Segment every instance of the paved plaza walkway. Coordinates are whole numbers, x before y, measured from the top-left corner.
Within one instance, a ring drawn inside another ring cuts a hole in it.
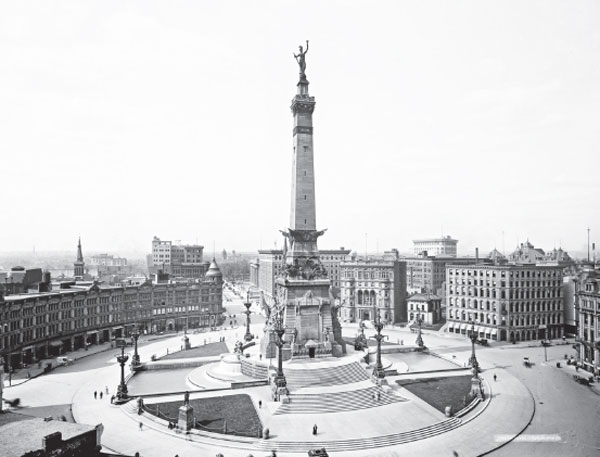
[[[481,455],[507,442],[524,429],[533,416],[534,406],[531,396],[525,387],[513,376],[501,369],[494,370],[500,381],[494,382],[490,373],[482,373],[486,383],[486,394],[491,396],[491,401],[483,408],[462,418],[460,423],[444,433],[422,440],[417,434],[402,444],[394,444],[394,437],[414,429],[446,420],[441,413],[405,391],[409,401],[378,407],[318,416],[301,414],[271,415],[279,405],[269,401],[269,388],[264,386],[243,390],[256,402],[262,399],[263,407],[257,409],[262,422],[271,429],[270,440],[252,439],[206,433],[202,436],[179,434],[158,423],[146,414],[139,416],[133,412],[135,406],[123,407],[111,405],[108,398],[94,399],[93,393],[98,384],[117,385],[119,376],[114,367],[105,367],[98,371],[97,379],[82,386],[73,398],[73,414],[78,422],[89,424],[103,423],[105,427],[102,441],[106,448],[131,455],[138,451],[144,457],[165,457],[167,451],[181,457],[202,455],[212,456],[220,452],[226,457],[246,457],[251,453],[255,456],[267,455],[270,449],[278,449],[278,456],[305,456],[308,449],[326,447],[331,454],[349,456],[394,456],[451,455],[454,450],[461,456]],[[161,401],[182,400],[181,395],[162,397]],[[208,392],[192,394],[191,399],[215,394]],[[218,395],[243,393],[236,390],[219,392]],[[316,422],[319,428],[316,436],[312,435],[312,427]],[[348,450],[363,447],[360,451]],[[143,430],[138,429],[141,421]],[[384,446],[370,449],[371,446]]]

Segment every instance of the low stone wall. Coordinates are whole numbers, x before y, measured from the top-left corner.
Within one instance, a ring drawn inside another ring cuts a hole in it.
[[[196,368],[211,363],[217,362],[221,359],[219,355],[214,357],[207,357],[200,359],[179,359],[160,361],[142,363],[138,371],[145,371],[158,370],[188,368]]]
[[[268,385],[269,381],[267,378],[263,380],[249,381],[231,382],[231,389],[238,389]]]
[[[394,345],[396,346],[388,345],[381,345],[381,354],[402,353],[417,352],[422,351],[418,346],[414,346]]]
[[[249,360],[245,358],[241,358],[241,370],[243,375],[258,379],[268,379],[268,365],[254,360]]]

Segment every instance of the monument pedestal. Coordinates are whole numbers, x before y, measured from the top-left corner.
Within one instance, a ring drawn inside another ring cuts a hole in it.
[[[472,399],[477,398],[483,400],[483,391],[482,387],[481,380],[476,374],[471,380],[471,387],[470,396]]]
[[[178,424],[178,428],[187,432],[193,427],[194,423],[193,409],[194,408],[187,404],[180,407],[179,409]]]

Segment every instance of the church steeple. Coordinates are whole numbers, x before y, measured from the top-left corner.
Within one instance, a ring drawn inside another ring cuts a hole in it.
[[[83,257],[81,245],[81,241],[80,236],[78,240],[77,258],[77,262],[84,262]]]
[[[83,278],[84,274],[84,261],[82,252],[81,241],[80,237],[79,237],[77,249],[77,258],[75,262],[74,263],[74,276],[77,278]]]

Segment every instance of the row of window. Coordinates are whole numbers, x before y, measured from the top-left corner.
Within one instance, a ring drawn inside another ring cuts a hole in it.
[[[560,269],[554,269],[550,270],[546,269],[538,269],[534,270],[508,270],[508,277],[513,278],[561,278],[562,274]],[[497,270],[483,269],[450,268],[449,268],[447,270],[450,276],[454,275],[459,276],[486,277],[491,277],[493,278],[497,277]],[[507,270],[500,270],[499,275],[501,278],[507,277]]]

